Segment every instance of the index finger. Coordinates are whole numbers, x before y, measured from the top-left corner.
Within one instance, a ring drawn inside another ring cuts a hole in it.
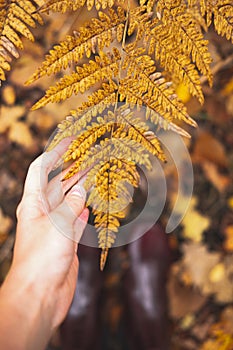
[[[33,161],[30,166],[28,172],[25,182],[24,193],[27,194],[33,194],[44,193],[48,184],[48,176],[62,156],[66,150],[70,143],[73,138],[69,137],[69,138],[64,139],[52,150],[48,152],[45,152]]]

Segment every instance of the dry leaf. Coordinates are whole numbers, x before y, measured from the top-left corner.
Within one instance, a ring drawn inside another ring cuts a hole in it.
[[[225,95],[229,95],[233,93],[233,78],[231,78],[229,82],[226,84],[222,90],[222,93],[225,97]]]
[[[24,52],[24,53],[15,63],[14,70],[12,70],[11,75],[11,80],[15,85],[19,85],[25,89],[30,89],[26,86],[24,84],[28,77],[32,75],[37,68],[40,63],[41,65],[42,57],[43,59],[43,54],[41,54],[40,58],[35,59],[33,54],[32,52],[28,53]],[[46,77],[39,82],[34,85],[39,86],[43,89],[47,88],[49,85],[53,83],[55,79],[53,75]]]
[[[206,161],[204,163],[203,161],[202,167],[208,180],[213,184],[220,193],[224,192],[227,188],[231,182],[231,181],[230,177],[223,175],[219,172],[217,166],[213,163]]]
[[[229,122],[231,118],[231,117],[227,109],[226,101],[225,101],[216,94],[211,94],[208,98],[208,95],[205,100],[205,108],[209,118],[212,122],[221,128],[223,124]]]
[[[231,196],[228,200],[228,205],[230,209],[233,209],[233,196]]]
[[[219,343],[217,344],[215,340],[208,340],[202,345],[201,350],[219,350]]]
[[[229,252],[233,252],[233,225],[230,225],[226,227],[224,231],[225,236],[226,236],[225,240],[224,245],[225,250]]]
[[[183,261],[184,267],[188,270],[192,277],[193,284],[201,288],[202,289],[205,284],[209,274],[212,269],[220,260],[220,253],[210,253],[204,245],[197,243],[190,242],[183,245],[183,249],[184,254]]]
[[[233,302],[233,283],[232,279],[233,269],[233,256],[226,256],[222,261],[220,253],[214,252],[208,252],[207,248],[201,244],[193,243],[189,243],[183,245],[184,256],[180,267],[180,271],[185,272],[190,274],[194,285],[200,288],[201,292],[205,295],[214,295],[217,302],[224,303]]]
[[[226,332],[233,335],[233,306],[228,306],[222,311],[221,316],[221,323],[225,331]]]
[[[186,330],[190,328],[194,325],[195,321],[195,317],[193,313],[190,313],[186,314],[184,318],[182,320],[180,324],[181,329]]]
[[[211,327],[209,331],[209,335],[212,339],[207,340],[203,345],[202,344],[201,350],[232,350],[233,348],[233,339],[232,324],[230,329],[229,326],[227,327],[226,328],[226,323],[222,316],[223,316],[223,312],[220,319],[222,319],[220,322],[216,323]]]
[[[1,221],[0,230],[1,234],[4,233],[9,233],[9,231],[12,226],[12,222],[11,218],[5,215],[4,214],[0,206],[0,223]]]
[[[223,263],[219,263],[213,267],[209,274],[209,279],[212,283],[216,283],[219,282],[224,279],[225,275],[225,267]]]
[[[30,125],[34,125],[40,130],[48,130],[56,126],[56,121],[52,114],[51,114],[45,111],[47,110],[42,109],[34,112],[29,112],[27,116],[27,121],[29,124]]]
[[[0,127],[0,133],[2,133],[4,132],[14,124],[18,119],[24,115],[25,111],[25,108],[26,107],[17,105],[13,107],[0,106],[0,116],[1,120]]]
[[[167,288],[169,304],[169,312],[172,318],[180,318],[184,317],[188,314],[197,312],[204,304],[207,298],[199,293],[201,292],[192,287],[182,284],[179,280],[179,271],[181,268],[180,262],[171,267],[169,279],[167,284]]]
[[[203,232],[208,228],[210,224],[210,220],[209,218],[204,216],[198,212],[195,208],[195,207],[197,200],[194,196],[190,203],[190,205],[182,221],[182,224],[184,228],[183,231],[183,236],[186,238],[190,239],[195,242],[200,242],[202,239]]]
[[[5,215],[4,214],[0,206],[0,244],[2,244],[5,240],[8,234],[10,229],[11,229],[13,223],[10,217],[9,217]]]
[[[233,116],[233,94],[231,95],[227,98],[226,105],[227,112],[229,113],[232,118]]]
[[[22,122],[15,122],[11,127],[11,128],[9,132],[9,136],[10,140],[19,144],[25,147],[32,147],[34,143],[29,127],[24,123]]]
[[[195,144],[193,153],[192,157],[193,161],[200,163],[207,161],[211,162],[217,165],[222,167],[226,167],[228,162],[225,150],[223,144],[221,143],[209,133],[207,132],[202,132],[197,139]]]
[[[15,102],[16,97],[14,88],[10,85],[5,86],[2,90],[2,98],[4,102],[8,105],[13,105]]]

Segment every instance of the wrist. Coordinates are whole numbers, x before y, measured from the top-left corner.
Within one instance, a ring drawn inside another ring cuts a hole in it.
[[[22,279],[21,271],[11,270],[0,291],[0,307],[1,311],[0,326],[0,332],[1,342],[5,339],[6,344],[5,348],[14,350],[29,349],[37,350],[44,349],[52,333],[52,314],[53,306],[49,304],[47,299],[40,293],[40,289],[28,278]],[[12,330],[14,331],[14,339],[11,335]],[[36,343],[38,346],[34,347]],[[15,334],[16,329],[17,335]]]

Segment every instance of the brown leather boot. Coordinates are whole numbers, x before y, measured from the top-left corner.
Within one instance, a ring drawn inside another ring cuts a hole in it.
[[[134,242],[128,245],[129,263],[129,268],[124,277],[126,317],[127,336],[130,344],[130,350],[167,350],[169,349],[166,289],[166,281],[170,260],[169,248],[166,234],[157,223],[141,238]],[[143,224],[139,227],[135,227],[135,230],[143,230]]]
[[[109,268],[107,268],[107,275],[114,276],[123,274],[123,285],[114,287],[117,292],[107,290],[114,289],[106,281],[106,273],[99,270],[99,250],[80,245],[79,250],[79,259],[80,263],[79,278],[73,302],[67,317],[61,329],[62,350],[111,350],[116,348],[123,350],[168,350],[168,330],[166,296],[165,286],[169,263],[169,252],[166,235],[162,230],[159,225],[155,225],[140,239],[127,246],[126,263],[129,267],[123,268],[119,262],[120,248],[110,252],[109,261]],[[117,293],[118,302],[125,308],[116,330],[112,333],[109,319],[111,302],[111,296]],[[135,227],[133,231],[143,230],[142,225]],[[118,276],[118,283],[122,284],[122,278]],[[101,302],[103,287],[105,298]],[[101,315],[104,310],[105,318]]]
[[[96,248],[93,248],[82,245],[80,245],[78,249],[79,263],[79,270],[78,281],[73,301],[68,314],[61,328],[61,334],[62,350],[101,350],[100,340],[101,336],[101,324],[99,321],[99,309],[97,312],[102,286],[103,288],[103,274],[99,268],[99,262],[100,250]]]

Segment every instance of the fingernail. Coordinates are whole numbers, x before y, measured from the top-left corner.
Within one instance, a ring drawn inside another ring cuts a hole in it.
[[[74,185],[70,191],[71,196],[72,195],[75,195],[85,200],[86,198],[86,192],[84,188],[79,184],[75,184],[77,185]]]

